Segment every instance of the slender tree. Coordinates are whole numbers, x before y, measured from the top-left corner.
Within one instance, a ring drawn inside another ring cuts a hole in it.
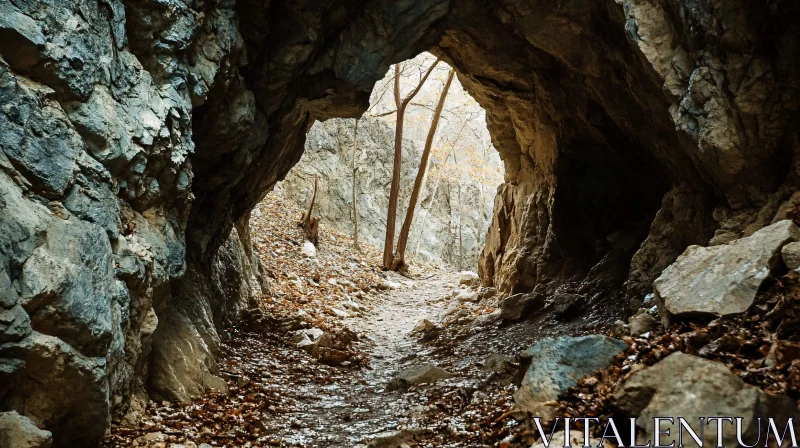
[[[451,69],[439,98],[439,100],[433,115],[415,182],[413,187],[405,217],[400,233],[395,254],[391,267],[392,271],[402,268],[405,264],[405,252],[417,202],[428,164],[429,157],[444,105],[446,97],[454,76],[454,70]]]
[[[358,119],[357,117],[354,124],[353,137],[352,173],[352,208],[354,228],[353,238],[355,250],[359,250],[358,235],[358,219],[357,196],[357,174],[358,168],[356,164],[357,140]]]
[[[384,269],[391,269],[393,262],[393,247],[397,206],[399,191],[401,171],[402,155],[403,124],[405,111],[408,105],[417,94],[433,70],[440,60],[438,57],[421,78],[415,89],[407,96],[401,99],[400,84],[400,75],[401,69],[400,64],[395,64],[394,93],[397,117],[396,119],[395,140],[393,173],[390,191],[389,202],[387,216],[387,226],[384,245],[383,264]]]

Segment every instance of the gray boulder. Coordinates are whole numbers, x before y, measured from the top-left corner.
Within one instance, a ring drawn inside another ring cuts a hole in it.
[[[628,327],[630,335],[635,336],[639,336],[646,333],[657,330],[659,327],[659,322],[644,310],[641,310],[640,312],[629,319]]]
[[[523,352],[521,356],[531,358],[531,362],[522,381],[520,389],[514,394],[514,401],[517,409],[527,412],[534,416],[539,416],[546,420],[555,416],[553,405],[549,403],[556,399],[569,388],[577,384],[580,379],[587,376],[600,369],[608,366],[616,355],[624,351],[628,346],[619,340],[600,335],[577,337],[562,336],[555,339],[546,338],[536,342]]]
[[[795,242],[784,245],[781,251],[782,259],[787,268],[793,270],[797,269],[800,265],[800,242]]]
[[[434,383],[440,380],[452,378],[453,374],[441,368],[428,364],[424,364],[409,367],[403,370],[394,378],[390,382],[387,387],[387,390],[393,390],[404,389],[414,385],[425,383]]]
[[[0,447],[17,448],[50,448],[52,444],[52,436],[50,432],[38,428],[31,420],[24,416],[20,415],[15,411],[6,412],[0,413]]]
[[[783,220],[762,229],[750,236],[724,245],[709,247],[691,246],[655,280],[654,287],[657,301],[663,323],[667,325],[676,317],[688,317],[694,315],[722,316],[741,313],[750,307],[762,283],[780,263],[781,248],[791,242],[800,240],[800,229],[789,220]]]
[[[28,315],[21,306],[17,305],[10,309],[4,310],[0,307],[0,342],[18,341],[22,339],[31,332],[31,323]]]
[[[530,294],[525,294],[519,293],[507,297],[503,299],[500,305],[500,317],[505,320],[514,322],[523,319],[533,306],[536,299],[534,295]]]
[[[757,434],[756,417],[771,416],[782,430],[788,417],[796,416],[797,408],[791,400],[784,396],[769,396],[759,388],[746,384],[722,364],[679,352],[675,352],[651,367],[635,372],[614,394],[613,402],[623,415],[638,416],[637,425],[642,425],[637,432],[644,441],[654,439],[653,417],[675,417],[676,425],[661,424],[662,431],[669,427],[671,435],[677,434],[677,416],[685,418],[699,434],[698,417],[719,416],[731,416],[744,417],[743,440],[748,441],[756,440]],[[716,431],[709,427],[704,432],[704,445],[713,447],[716,443]],[[724,431],[723,446],[738,446],[735,431]],[[667,438],[662,444],[669,444],[671,440]]]

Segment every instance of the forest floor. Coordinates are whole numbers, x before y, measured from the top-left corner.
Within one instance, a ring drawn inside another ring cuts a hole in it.
[[[500,342],[495,308],[476,304],[476,283],[458,272],[423,263],[415,264],[405,276],[379,270],[379,249],[365,244],[354,251],[351,238],[322,225],[319,245],[311,256],[295,223],[303,211],[279,196],[271,195],[254,212],[251,223],[254,246],[265,266],[271,287],[257,310],[249,310],[238,325],[226,330],[218,374],[227,381],[228,391],[210,390],[193,403],[150,402],[144,414],[115,423],[103,446],[114,447],[248,447],[271,446],[293,447],[426,446],[433,447],[530,446],[513,442],[524,429],[506,413],[512,408],[512,376],[518,369],[511,355],[531,341]],[[443,368],[453,377],[432,383],[405,384],[393,389],[389,384],[404,368]]]
[[[745,315],[705,323],[685,322],[633,336],[607,327],[615,318],[602,303],[576,309],[544,309],[513,325],[499,318],[498,299],[491,288],[479,287],[474,275],[417,262],[405,276],[380,271],[380,252],[367,244],[354,251],[350,237],[321,225],[319,246],[312,250],[295,224],[303,212],[274,193],[255,210],[251,223],[254,247],[262,260],[270,286],[257,307],[244,313],[240,322],[224,331],[218,374],[228,382],[226,391],[209,390],[192,403],[149,402],[144,413],[115,421],[103,446],[110,447],[206,448],[213,447],[373,447],[396,448],[435,447],[530,447],[536,432],[528,419],[513,410],[513,395],[531,361],[519,353],[541,337],[598,333],[619,337],[629,346],[606,367],[584,378],[555,401],[557,415],[607,418],[615,412],[610,402],[614,392],[628,377],[678,351],[723,363],[744,382],[800,401],[800,275],[791,272],[771,283]]]

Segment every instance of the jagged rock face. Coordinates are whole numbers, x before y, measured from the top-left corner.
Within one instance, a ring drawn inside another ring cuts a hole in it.
[[[483,217],[479,205],[482,193],[476,183],[468,180],[458,186],[428,179],[417,208],[408,246],[410,255],[419,248],[419,257],[436,262],[466,267],[472,266],[481,248],[479,244],[491,219],[491,196],[487,191],[484,198]],[[315,123],[307,134],[303,157],[278,186],[303,207],[307,207],[313,191],[314,175],[318,176],[318,193],[313,211],[327,223],[348,234],[353,232],[352,206],[353,120],[333,119]],[[394,140],[393,129],[379,119],[364,118],[359,121],[356,156],[357,172],[357,196],[359,239],[381,247],[384,241],[388,200],[388,184],[392,175]],[[419,166],[422,149],[405,140],[403,148],[403,158],[397,227],[402,225],[411,191]],[[469,204],[468,210],[461,211],[457,190],[460,186],[463,203]],[[462,224],[461,241],[463,248],[459,246],[458,221]],[[434,189],[436,197],[432,198]]]
[[[371,87],[391,65],[430,48],[458,70],[460,81],[485,108],[494,143],[504,161],[507,179],[495,199],[495,216],[480,263],[482,280],[504,292],[551,292],[567,282],[592,300],[623,295],[629,273],[628,296],[632,302],[671,260],[654,255],[666,249],[677,256],[688,244],[721,243],[753,232],[788,213],[798,201],[795,158],[798,97],[799,7],[795,2],[606,0],[598,1],[507,0],[451,2],[446,0],[293,2],[254,0],[83,0],[0,0],[0,411],[15,410],[52,434],[54,446],[88,446],[100,439],[112,414],[123,415],[133,397],[187,398],[213,384],[219,327],[258,292],[258,269],[248,251],[246,221],[249,211],[301,157],[306,132],[315,119],[356,116],[366,109]],[[695,217],[685,212],[683,204],[697,204]]]

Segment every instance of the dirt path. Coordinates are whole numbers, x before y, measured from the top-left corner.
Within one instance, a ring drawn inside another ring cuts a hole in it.
[[[369,369],[353,373],[349,381],[339,381],[326,385],[312,383],[300,386],[304,398],[297,403],[297,411],[285,414],[291,426],[277,419],[267,426],[273,437],[290,446],[325,447],[357,447],[380,432],[399,428],[409,423],[414,398],[400,392],[385,392],[386,384],[404,367],[429,360],[431,350],[422,346],[410,335],[415,325],[423,319],[438,320],[444,311],[440,300],[457,281],[457,274],[436,275],[406,281],[401,288],[392,291],[375,304],[374,310],[361,317],[348,318],[345,322],[351,329],[364,334],[369,341],[366,352],[372,361]]]

